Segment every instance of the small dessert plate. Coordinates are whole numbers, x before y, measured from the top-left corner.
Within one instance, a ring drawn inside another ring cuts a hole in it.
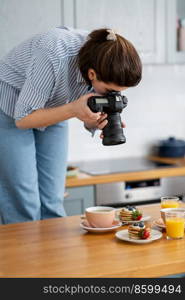
[[[162,229],[165,229],[166,227],[162,219],[161,218],[159,219],[154,221],[153,224],[153,225],[158,227]]]
[[[166,226],[160,217],[159,219],[154,221],[153,224],[153,225],[158,227],[162,229],[166,229]],[[185,228],[185,225],[184,226]]]
[[[129,224],[143,222],[147,221],[152,217],[150,216],[144,216],[139,220],[133,220],[129,221],[125,220],[126,221],[122,220],[120,221],[124,224]]]
[[[129,237],[128,230],[126,229],[124,230],[122,230],[115,233],[117,234],[115,234],[118,239],[129,242],[134,243],[140,244],[144,244],[152,242],[161,238],[162,237],[162,233],[157,230],[151,229],[151,237],[147,239],[142,239],[138,240],[130,239]]]
[[[111,227],[105,228],[100,228],[90,227],[88,222],[85,219],[80,225],[80,227],[87,231],[92,232],[97,232],[95,233],[102,232],[107,232],[112,231],[122,226],[122,223],[116,220],[113,223]]]

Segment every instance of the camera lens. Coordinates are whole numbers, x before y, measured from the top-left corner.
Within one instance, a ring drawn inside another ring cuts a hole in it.
[[[114,145],[122,144],[126,142],[126,139],[123,133],[123,130],[121,125],[121,121],[120,114],[118,113],[112,113],[114,114],[109,114],[107,120],[108,120],[108,124],[104,127],[103,132],[104,137],[103,140],[103,145],[109,146]]]

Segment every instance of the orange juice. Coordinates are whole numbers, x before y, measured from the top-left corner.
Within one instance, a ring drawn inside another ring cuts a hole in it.
[[[166,225],[166,229],[167,235],[169,238],[182,238],[184,235],[184,218],[178,217],[172,217],[170,218],[166,217],[166,222],[165,220]]]
[[[165,200],[161,202],[161,208],[178,208],[179,206],[179,202],[175,200]]]

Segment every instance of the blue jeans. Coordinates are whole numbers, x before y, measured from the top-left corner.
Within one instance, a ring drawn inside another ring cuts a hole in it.
[[[3,223],[5,224],[65,216],[66,214],[63,205],[63,199],[65,184],[68,146],[68,122],[66,121],[47,127],[44,132],[36,129],[18,129],[15,124],[14,120],[6,115],[0,110],[0,215]]]

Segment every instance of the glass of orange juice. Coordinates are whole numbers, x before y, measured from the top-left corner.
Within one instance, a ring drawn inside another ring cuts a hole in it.
[[[166,229],[167,239],[182,239],[184,236],[185,215],[185,213],[181,211],[169,211],[165,213],[165,219]]]
[[[179,197],[174,196],[170,197],[171,196],[167,196],[165,197],[161,197],[161,208],[178,208],[179,206]]]

